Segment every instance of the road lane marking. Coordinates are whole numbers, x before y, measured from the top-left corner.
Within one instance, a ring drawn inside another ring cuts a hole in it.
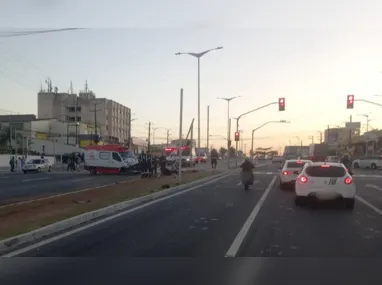
[[[244,224],[240,231],[231,245],[226,254],[225,257],[235,257],[239,250],[250,228],[259,212],[267,197],[269,193],[274,185],[277,178],[275,175],[265,191],[260,199],[257,203],[247,219]]]
[[[72,180],[72,182],[76,182],[89,180],[94,179],[93,177],[90,177],[86,178],[76,179]]]
[[[119,217],[156,204],[163,201],[176,197],[197,189],[219,181],[220,180],[231,176],[231,174],[225,174],[201,184],[191,187],[185,190],[181,190],[180,192],[176,192],[167,196],[165,196],[138,206],[118,213],[108,217],[103,218],[99,220],[92,222],[91,221],[87,224],[74,229],[57,235],[47,239],[23,248],[16,250],[4,255],[0,255],[0,257],[13,257],[38,248],[66,237],[93,227],[115,219]]]
[[[382,210],[379,209],[375,206],[368,202],[364,199],[357,195],[355,197],[357,200],[370,208],[380,215],[382,215]]]
[[[41,178],[27,179],[22,180],[22,182],[26,182],[35,181],[42,180],[51,179],[48,177],[43,177]]]
[[[376,185],[372,184],[366,184],[364,187],[372,188],[377,190],[382,191],[382,188]]]
[[[382,176],[382,175],[365,174],[354,174],[353,177],[364,178],[380,178],[381,180]]]

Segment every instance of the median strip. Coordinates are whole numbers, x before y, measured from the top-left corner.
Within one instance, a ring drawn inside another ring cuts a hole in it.
[[[180,191],[186,188],[212,179],[222,175],[223,173],[207,171],[201,171],[199,172],[191,172],[182,174],[182,184],[188,185],[178,185],[176,176],[134,180],[101,188],[91,189],[77,193],[62,196],[45,198],[44,200],[26,202],[22,204],[5,206],[0,209],[0,253],[27,243],[33,243],[45,237],[65,230],[104,216],[111,215],[116,212],[125,210],[142,204],[171,194],[175,191]]]

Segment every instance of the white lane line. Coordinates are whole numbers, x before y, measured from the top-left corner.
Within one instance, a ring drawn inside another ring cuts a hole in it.
[[[72,182],[75,182],[88,180],[95,179],[91,177],[90,178],[86,178],[76,179],[72,180]]]
[[[49,177],[44,177],[42,178],[27,179],[21,181],[23,182],[25,182],[34,181],[42,180],[51,179]]]
[[[249,216],[238,234],[228,250],[225,256],[228,257],[235,257],[238,252],[240,247],[244,240],[249,230],[260,210],[265,201],[275,182],[277,177],[275,175],[260,199]]]
[[[366,184],[364,187],[372,188],[377,190],[382,191],[382,188],[376,185],[372,184]]]
[[[174,197],[179,196],[199,188],[204,187],[210,184],[212,184],[227,177],[231,176],[231,174],[226,174],[221,176],[203,183],[175,193],[146,203],[130,209],[123,211],[111,216],[102,219],[85,225],[52,237],[47,239],[23,248],[16,250],[4,255],[0,256],[1,257],[13,257],[38,248],[79,232],[83,231],[87,229],[104,223],[122,216],[150,206],[158,203],[162,201],[170,199]]]
[[[382,215],[382,210],[379,209],[375,206],[368,202],[364,199],[357,195],[355,197],[357,200],[370,208],[380,215]]]

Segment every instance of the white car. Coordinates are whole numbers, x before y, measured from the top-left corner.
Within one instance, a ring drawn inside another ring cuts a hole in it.
[[[280,189],[285,189],[289,186],[294,187],[297,178],[300,172],[306,163],[312,163],[312,161],[308,160],[304,160],[297,159],[293,160],[286,160],[281,170],[279,177],[280,185]]]
[[[328,162],[337,162],[339,163],[341,159],[337,156],[328,156],[326,160]]]
[[[353,161],[353,164],[354,168],[366,168],[377,169],[382,168],[382,156],[363,156],[365,157],[361,157]]]
[[[303,205],[308,200],[314,198],[320,200],[330,200],[343,199],[347,208],[353,209],[354,205],[356,190],[356,186],[353,181],[351,174],[342,163],[326,162],[314,162],[304,166],[296,181],[295,188],[295,205]]]
[[[281,163],[283,161],[283,157],[281,156],[274,156],[272,159],[272,163]]]
[[[29,160],[23,167],[22,170],[24,173],[25,174],[32,172],[37,172],[39,173],[45,171],[51,172],[52,170],[52,165],[48,159],[31,159],[33,160]]]

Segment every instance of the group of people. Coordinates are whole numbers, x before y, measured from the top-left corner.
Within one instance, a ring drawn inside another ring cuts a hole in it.
[[[146,154],[143,150],[139,156],[138,155],[138,160],[140,165],[140,169],[142,177],[147,177],[156,176],[158,175],[157,171],[159,158],[157,156],[151,155],[150,151],[146,151],[148,152]]]
[[[18,159],[17,160],[15,156],[12,156],[10,159],[9,163],[11,172],[16,172],[14,171],[19,170],[21,171],[25,163],[26,157],[18,157]]]
[[[70,154],[67,161],[67,171],[79,171],[79,167],[81,162],[81,156],[77,154],[73,153],[74,154]]]

